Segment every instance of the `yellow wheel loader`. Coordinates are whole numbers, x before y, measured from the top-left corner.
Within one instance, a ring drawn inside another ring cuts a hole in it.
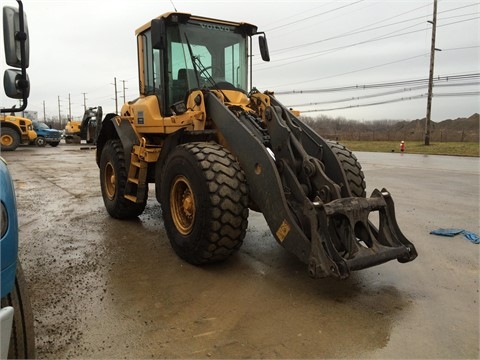
[[[33,124],[31,120],[13,115],[0,115],[0,139],[1,151],[13,151],[21,144],[28,144],[36,140],[37,135],[33,128]]]
[[[96,160],[100,170],[100,182],[105,207],[112,217],[122,219],[137,217],[145,210],[149,183],[155,184],[156,199],[160,202],[166,231],[174,251],[187,262],[198,265],[225,260],[240,248],[246,233],[249,210],[262,212],[275,239],[308,266],[308,272],[313,277],[331,276],[344,279],[353,271],[380,264],[395,259],[402,263],[413,260],[417,255],[415,248],[400,231],[396,221],[392,197],[387,190],[375,190],[370,197],[366,198],[364,176],[357,158],[342,145],[325,140],[278,101],[270,91],[262,93],[252,87],[252,58],[253,38],[258,37],[261,57],[265,61],[269,61],[266,37],[254,25],[214,19],[175,12],[159,16],[137,30],[138,61],[140,97],[123,105],[120,114],[107,114],[103,120],[97,141]]]
[[[97,133],[97,129],[100,130],[97,126],[102,120],[102,106],[96,107],[91,107],[85,110],[82,120],[80,121],[69,120],[65,127],[65,140],[67,144],[74,143],[81,143],[82,140],[86,141],[86,143],[94,143],[98,135]]]

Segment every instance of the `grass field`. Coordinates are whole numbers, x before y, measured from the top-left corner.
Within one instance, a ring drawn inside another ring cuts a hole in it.
[[[420,154],[445,155],[460,156],[465,156],[480,157],[480,147],[478,142],[431,142],[430,146],[425,146],[423,142],[410,141],[405,143],[405,153]],[[352,151],[381,152],[400,152],[400,143],[397,141],[339,141]]]

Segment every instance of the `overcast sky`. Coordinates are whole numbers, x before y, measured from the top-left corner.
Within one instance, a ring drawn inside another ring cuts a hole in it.
[[[102,106],[105,113],[115,111],[114,77],[117,81],[119,103],[123,103],[123,86],[127,101],[135,98],[138,93],[135,29],[158,15],[175,10],[209,17],[253,23],[267,33],[271,58],[270,63],[264,63],[255,55],[253,85],[261,91],[273,90],[285,105],[294,107],[309,116],[325,115],[360,120],[425,118],[432,29],[433,0],[278,1],[245,0],[241,1],[123,0],[23,0],[30,31],[30,69],[31,91],[28,110],[37,111],[43,121],[43,103],[48,117],[60,114],[64,119],[70,112],[74,118],[82,118],[85,97],[87,106]],[[467,117],[480,110],[480,1],[438,0],[436,47],[442,50],[435,53],[435,85],[431,120],[440,121],[448,118]],[[6,107],[16,102],[1,95],[1,106]],[[17,5],[14,0],[4,0],[1,5]],[[258,54],[256,41],[253,54]],[[354,91],[344,89],[359,86]]]

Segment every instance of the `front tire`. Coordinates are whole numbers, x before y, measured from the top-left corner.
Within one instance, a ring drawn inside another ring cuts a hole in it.
[[[1,150],[4,151],[14,151],[20,144],[20,135],[13,129],[9,127],[3,127],[2,125],[0,138],[1,140]]]
[[[196,265],[223,261],[237,251],[242,244],[246,233],[248,213],[248,190],[244,173],[231,153],[218,144],[212,143],[192,143],[177,146],[169,156],[162,170],[160,193],[160,199],[166,232],[173,248],[178,256],[190,263]]]
[[[343,145],[332,141],[327,141],[330,148],[334,153],[341,164],[346,176],[352,195],[356,197],[366,197],[366,184],[364,174],[362,170],[361,166],[358,160],[354,154],[347,148]]]
[[[135,203],[125,198],[125,191],[127,180],[127,174],[124,151],[120,140],[116,139],[107,141],[102,151],[100,161],[100,180],[102,195],[106,209],[111,216],[118,219],[125,219],[134,218],[143,213],[146,205],[146,196],[144,201],[140,203]]]
[[[44,137],[40,136],[38,136],[35,140],[35,144],[39,147],[45,147],[46,145],[46,141]]]
[[[8,355],[8,359],[31,359],[35,358],[35,345],[34,326],[33,315],[23,271],[19,260],[17,258],[17,266],[14,290],[5,297],[1,299],[1,307],[10,306],[14,307],[14,314],[12,330],[9,347]]]

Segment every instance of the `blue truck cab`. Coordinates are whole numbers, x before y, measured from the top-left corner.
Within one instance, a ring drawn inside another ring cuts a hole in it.
[[[61,138],[61,132],[58,130],[49,128],[45,123],[33,120],[33,130],[36,132],[37,136],[33,143],[38,146],[43,147],[47,144],[51,145],[53,148],[59,145]]]
[[[0,282],[1,293],[0,324],[0,358],[35,358],[35,346],[33,326],[33,316],[22,267],[18,258],[18,223],[15,192],[13,182],[5,161],[0,156],[0,209],[1,213],[0,226],[1,235],[0,242],[1,265]]]
[[[16,208],[16,201],[12,181],[5,162],[0,156],[0,186],[1,218],[0,222],[1,232],[0,244],[1,264],[0,284],[1,290],[1,299],[5,298],[13,291],[15,282],[17,256],[18,248],[18,228]],[[2,350],[1,357],[3,360],[9,347],[14,311],[14,308],[10,306],[0,308],[0,332],[1,340],[0,349]]]
[[[1,256],[1,298],[3,298],[13,290],[15,279],[16,264],[18,248],[18,227],[15,195],[12,180],[5,161],[0,156],[0,186],[1,216],[0,226],[1,226],[0,252]]]

